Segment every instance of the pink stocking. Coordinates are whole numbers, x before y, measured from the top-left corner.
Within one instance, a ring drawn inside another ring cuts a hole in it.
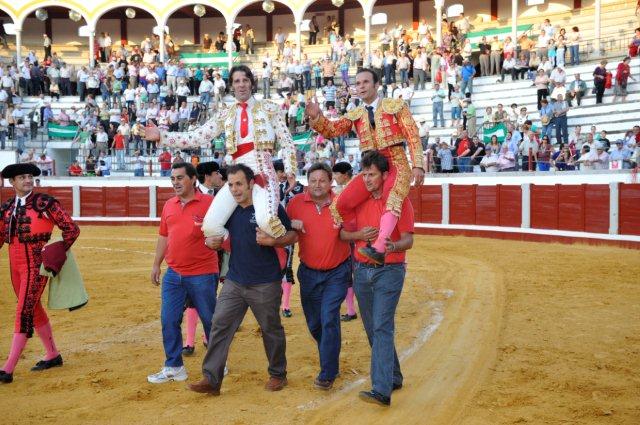
[[[52,333],[52,328],[49,322],[46,324],[36,328],[36,332],[41,340],[46,350],[46,354],[44,360],[51,360],[57,357],[59,353],[56,347],[54,339]]]
[[[27,339],[27,335],[24,333],[14,333],[11,349],[7,360],[2,368],[3,371],[10,374],[13,372],[17,364],[21,354],[26,345]]]
[[[197,325],[199,317],[196,308],[186,308],[186,346],[195,347],[195,338]]]
[[[398,221],[398,217],[391,212],[387,210],[382,216],[380,222],[380,228],[378,236],[376,240],[372,246],[377,252],[384,253],[385,251],[385,246],[387,238],[389,238],[396,226]]]
[[[281,303],[281,309],[284,310],[290,310],[290,299],[292,288],[292,283],[284,281],[282,283],[282,291],[283,291]]]
[[[347,310],[347,314],[351,316],[355,315],[356,313],[354,303],[354,292],[352,287],[348,287],[347,294],[345,299]]]

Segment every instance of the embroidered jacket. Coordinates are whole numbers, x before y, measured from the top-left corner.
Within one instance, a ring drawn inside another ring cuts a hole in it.
[[[333,138],[348,133],[354,127],[360,142],[360,151],[379,150],[407,142],[413,167],[423,168],[423,153],[419,135],[419,131],[407,104],[401,99],[381,98],[374,114],[375,128],[370,125],[367,111],[362,104],[348,112],[338,120],[332,121],[321,115],[318,119],[311,123],[313,129],[319,132],[326,138]]]
[[[0,248],[5,243],[11,243],[12,236],[17,236],[19,242],[34,245],[40,248],[46,244],[51,237],[54,225],[60,228],[64,245],[67,251],[79,236],[80,231],[77,225],[56,199],[46,194],[32,192],[27,198],[25,204],[19,207],[15,215],[13,214],[16,198],[11,198],[0,206]]]
[[[297,165],[296,161],[295,148],[291,135],[281,114],[279,105],[271,101],[253,99],[254,104],[251,111],[253,126],[253,142],[257,150],[267,150],[273,153],[276,149],[276,140],[285,153],[284,166],[287,173],[295,174]],[[203,146],[210,146],[212,140],[224,132],[226,153],[234,155],[241,140],[235,125],[239,106],[237,102],[229,107],[220,110],[215,116],[193,131],[185,132],[160,132],[160,145],[179,149],[192,148]]]

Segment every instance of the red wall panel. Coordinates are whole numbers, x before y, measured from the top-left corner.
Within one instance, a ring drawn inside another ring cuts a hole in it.
[[[128,188],[124,187],[103,187],[106,204],[108,207],[106,210],[106,216],[111,217],[128,217]]]
[[[621,184],[619,186],[619,233],[621,234],[640,235],[640,184]]]
[[[81,187],[80,192],[81,206],[80,210],[83,217],[101,217],[105,215],[105,202],[103,188],[101,187]]]
[[[413,207],[414,211],[414,220],[419,223],[421,216],[421,187],[411,186],[410,191],[408,197]]]
[[[584,221],[585,203],[584,185],[558,185],[558,229],[572,231],[584,231],[585,219]]]
[[[520,227],[522,222],[522,191],[521,186],[514,185],[512,186],[505,186],[499,185],[499,225],[509,227]]]
[[[532,228],[553,229],[558,229],[558,191],[556,186],[532,185],[530,187],[530,216]]]
[[[476,225],[476,185],[450,185],[450,203],[449,207],[450,223],[453,224],[461,224]]]
[[[499,186],[476,186],[476,223],[474,224],[493,226],[499,225]]]
[[[7,200],[15,196],[15,192],[12,186],[5,186],[0,189],[0,202],[4,203]]]
[[[173,188],[157,187],[156,190],[156,203],[157,217],[161,217],[162,210],[166,201],[175,195],[175,192]]]
[[[584,231],[595,233],[608,233],[610,222],[610,186],[605,184],[597,185],[584,185],[585,190],[584,219]]]
[[[49,187],[47,193],[57,199],[60,203],[67,213],[72,214],[73,210],[73,191],[71,187]]]
[[[149,217],[149,187],[129,187],[129,200],[128,198],[129,206],[129,216],[134,217]]]
[[[426,223],[435,223],[440,224],[442,221],[442,186],[430,186],[422,186],[420,191],[421,199],[421,215],[418,221]]]

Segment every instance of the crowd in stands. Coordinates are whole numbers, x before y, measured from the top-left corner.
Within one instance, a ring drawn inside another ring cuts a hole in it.
[[[575,161],[583,150],[582,143],[572,143],[568,130],[567,110],[580,106],[584,97],[595,94],[597,103],[601,103],[606,88],[614,88],[614,102],[626,100],[628,79],[635,80],[626,57],[611,74],[604,61],[593,70],[594,82],[592,88],[577,73],[569,84],[564,65],[579,65],[581,36],[578,28],[557,28],[545,19],[534,35],[525,32],[516,40],[482,39],[475,53],[467,36],[473,27],[468,18],[462,15],[456,21],[443,21],[442,44],[437,46],[431,27],[422,19],[416,31],[397,25],[382,30],[369,62],[381,83],[381,96],[401,98],[410,104],[415,92],[429,89],[433,107],[432,127],[448,127],[453,132],[447,144],[453,152],[451,162],[447,158],[445,141],[429,141],[427,123],[421,123],[425,144],[434,171],[468,171],[489,161],[474,148],[483,138],[483,131],[501,122],[509,127],[509,134],[498,144],[514,155],[515,165],[504,169],[548,169],[566,147]],[[155,145],[144,139],[144,127],[149,121],[165,129],[184,131],[200,124],[219,109],[227,92],[227,68],[186,67],[176,56],[179,48],[167,34],[164,40],[168,61],[159,62],[159,36],[146,37],[138,47],[115,46],[108,33],[101,33],[96,39],[96,60],[102,66],[74,68],[51,50],[51,39],[43,35],[44,61],[32,50],[21,63],[0,67],[0,148],[5,149],[10,138],[19,152],[25,152],[26,140],[36,138],[49,123],[78,126],[76,139],[82,154],[86,156],[84,173],[108,175],[111,169],[140,171],[141,158],[160,155]],[[308,133],[303,107],[307,100],[322,97],[325,113],[330,119],[343,114],[360,103],[350,85],[354,66],[363,66],[363,49],[354,37],[341,31],[334,16],[328,16],[322,25],[315,15],[310,23],[308,45],[326,44],[327,50],[322,57],[313,59],[303,52],[299,61],[295,59],[297,47],[279,27],[274,34],[273,49],[262,56],[258,88],[264,98],[282,98],[282,109],[292,134]],[[498,81],[527,79],[536,87],[540,122],[532,123],[525,108],[496,106],[487,109],[481,124],[472,101],[474,78],[490,75],[500,76]],[[306,169],[316,160],[357,162],[346,159],[345,139],[323,140],[310,134],[311,148],[299,155],[301,168]],[[203,51],[224,52],[231,46],[232,50],[253,54],[255,38],[253,27],[236,27],[231,44],[222,31],[214,39],[205,34],[202,44]],[[54,113],[52,99],[76,95],[82,104]],[[38,103],[27,113],[21,106],[23,96],[37,96]],[[625,141],[624,147],[631,151],[631,157],[623,163],[627,169],[637,156],[636,146]],[[640,32],[638,27],[630,46],[640,46]],[[445,102],[450,103],[450,120],[444,117]],[[592,157],[597,151],[596,146],[587,146]],[[197,102],[188,102],[188,96],[198,95]],[[224,152],[216,151],[217,157],[224,161]],[[502,148],[493,154],[500,156]]]

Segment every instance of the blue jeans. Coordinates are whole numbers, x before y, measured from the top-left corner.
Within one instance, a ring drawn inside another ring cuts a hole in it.
[[[462,80],[461,85],[461,92],[463,96],[464,97],[467,91],[471,94],[472,93],[473,83],[473,78],[469,78],[468,80]]]
[[[457,161],[458,167],[458,171],[461,173],[471,172],[470,161],[470,157],[458,157]]]
[[[183,365],[182,354],[182,337],[181,326],[185,302],[188,295],[197,311],[204,328],[205,336],[209,336],[211,328],[211,322],[216,303],[217,274],[207,274],[191,276],[182,276],[172,269],[168,268],[163,278],[161,293],[161,316],[163,343],[166,358],[165,367],[179,367]]]
[[[576,46],[569,46],[570,56],[571,65],[579,65],[580,63],[579,49],[579,45],[574,45]]]
[[[161,170],[160,173],[161,177],[170,177],[171,173],[171,169],[167,170]]]
[[[314,270],[301,263],[298,269],[297,276],[300,283],[301,302],[309,331],[317,343],[320,357],[320,372],[318,376],[318,380],[334,380],[339,372],[339,359],[341,343],[340,307],[346,295],[348,284],[351,278],[351,262],[347,260],[335,268],[326,271]]]
[[[404,83],[408,81],[408,69],[400,69],[400,77],[401,83]]]
[[[403,286],[406,270],[404,264],[389,264],[377,268],[356,262],[353,288],[357,298],[362,320],[372,352],[371,357],[371,378],[373,391],[387,397],[391,396],[393,384],[402,384],[403,378],[394,343],[395,326],[394,319],[396,309]]]
[[[200,99],[201,103],[208,107],[211,98],[210,93],[205,92],[200,95]]]
[[[434,127],[437,127],[438,118],[438,114],[440,117],[441,127],[444,127],[445,125],[443,111],[443,102],[434,102],[433,105],[433,119]]]

